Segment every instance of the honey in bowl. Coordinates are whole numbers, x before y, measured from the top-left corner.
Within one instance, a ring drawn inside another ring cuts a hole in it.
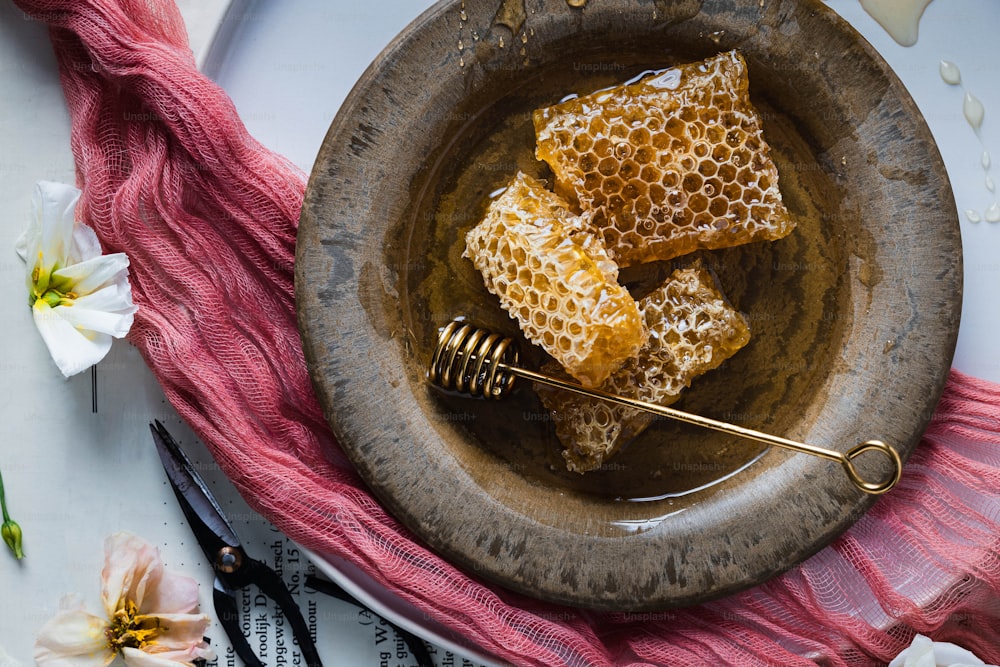
[[[674,271],[660,287],[641,298],[638,305],[648,337],[641,349],[610,376],[601,389],[612,394],[663,406],[676,402],[695,379],[719,366],[745,346],[751,337],[744,317],[733,308],[718,290],[709,272],[699,265]],[[536,391],[552,416],[568,469],[583,473],[598,469],[612,458],[621,447],[640,434],[652,423],[654,415],[644,410],[535,383]],[[556,363],[543,365],[543,371],[553,375],[561,373]]]
[[[754,241],[780,239],[792,231],[794,224],[781,200],[777,172],[764,137],[761,118],[748,99],[749,81],[745,59],[735,49],[704,60],[654,72],[635,81],[536,110],[533,115],[538,143],[536,154],[554,170],[556,191],[586,211],[605,240],[609,251],[621,267],[678,257],[695,250],[728,247]]]
[[[492,202],[484,219],[467,234],[465,254],[481,272],[487,289],[498,297],[501,306],[517,320],[524,335],[553,357],[578,381],[587,386],[599,386],[626,360],[636,356],[645,342],[646,334],[635,299],[617,282],[618,270],[597,235],[588,229],[584,219],[571,213],[564,200],[547,190],[541,182],[519,172],[500,197]]]
[[[779,241],[699,253],[623,269],[619,279],[639,298],[661,284],[676,269],[686,269],[698,262],[711,272],[734,307],[745,315],[753,335],[750,344],[720,368],[696,380],[674,407],[760,430],[782,433],[795,426],[811,399],[823,370],[810,365],[809,358],[827,358],[826,351],[838,344],[844,323],[825,318],[826,306],[846,290],[839,267],[844,260],[836,240],[824,231],[822,210],[837,210],[837,202],[823,199],[835,191],[824,170],[798,168],[816,161],[809,146],[765,95],[752,100],[764,119],[764,130],[779,170],[784,202],[800,229]],[[513,88],[481,108],[456,110],[457,127],[454,141],[432,160],[433,168],[414,190],[416,205],[406,245],[409,251],[402,303],[410,305],[405,317],[419,347],[432,350],[438,328],[458,314],[477,324],[520,340],[525,366],[540,367],[548,356],[524,340],[518,328],[484,287],[482,277],[463,255],[465,234],[482,219],[490,199],[519,171],[551,183],[555,180],[547,164],[536,159],[532,112],[565,98],[568,92],[586,92],[618,84],[649,69],[650,62],[629,65],[630,72],[607,74],[578,71],[570,63],[549,65],[524,85]],[[566,471],[551,415],[526,383],[501,403],[443,395],[438,398],[442,428],[460,429],[499,464],[539,483],[612,499],[663,499],[696,491],[709,492],[715,483],[751,465],[763,449],[751,442],[660,419],[598,468],[582,476]]]

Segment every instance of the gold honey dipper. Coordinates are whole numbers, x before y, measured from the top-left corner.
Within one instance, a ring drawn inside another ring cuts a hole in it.
[[[517,366],[520,355],[513,340],[473,326],[460,320],[454,320],[440,331],[428,372],[429,381],[440,388],[493,399],[502,398],[512,387],[517,377],[656,414],[677,420],[840,463],[852,483],[863,492],[875,495],[886,493],[900,480],[903,462],[895,449],[879,440],[870,440],[860,443],[843,453],[834,450],[794,441],[671,408],[594,389],[590,389]],[[878,482],[870,482],[861,477],[853,462],[859,455],[870,451],[879,452],[889,459],[892,471],[888,478]]]

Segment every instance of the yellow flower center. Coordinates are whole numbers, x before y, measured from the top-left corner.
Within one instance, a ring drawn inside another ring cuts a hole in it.
[[[50,289],[37,297],[35,297],[34,302],[41,301],[53,308],[60,305],[67,306],[71,305],[78,295],[72,291],[66,292],[61,292],[54,289]]]
[[[60,305],[69,306],[78,296],[72,289],[71,281],[57,278],[52,275],[58,269],[58,265],[52,267],[51,271],[44,270],[43,253],[39,251],[37,263],[32,271],[31,279],[33,286],[29,295],[29,305],[35,306],[36,302],[41,301],[52,308]]]
[[[139,614],[135,602],[127,599],[122,607],[117,610],[111,620],[110,624],[105,630],[109,648],[116,652],[120,652],[124,648],[131,648],[142,649],[154,643],[160,632],[167,629],[160,626],[158,617],[152,617]]]

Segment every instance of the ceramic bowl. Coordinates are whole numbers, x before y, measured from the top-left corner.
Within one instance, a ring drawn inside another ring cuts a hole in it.
[[[862,516],[876,498],[856,490],[836,463],[661,419],[598,470],[581,476],[564,470],[549,416],[526,383],[498,402],[442,393],[428,385],[426,373],[439,329],[458,316],[517,339],[520,334],[462,253],[464,232],[479,220],[487,197],[520,170],[546,178],[546,168],[534,158],[531,110],[657,69],[737,48],[748,62],[751,90],[777,163],[784,200],[799,227],[784,240],[701,254],[728,297],[750,322],[752,342],[720,368],[696,380],[677,408],[841,452],[871,437],[887,441],[905,458],[916,448],[945,382],[956,340],[961,302],[961,249],[957,214],[945,168],[921,115],[892,70],[852,28],[819,2],[592,0],[579,9],[562,0],[455,0],[434,6],[405,30],[366,71],[333,121],[310,178],[298,238],[296,285],[302,339],[318,395],[341,444],[379,501],[432,549],[478,578],[544,600],[597,609],[650,610],[697,603],[747,588],[792,567],[834,539]],[[690,257],[627,275],[638,286]],[[540,364],[542,353],[524,344],[523,364]],[[861,460],[863,473],[879,475],[876,462]]]

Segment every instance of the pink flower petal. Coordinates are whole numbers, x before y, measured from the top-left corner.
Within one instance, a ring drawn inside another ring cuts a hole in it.
[[[214,651],[205,644],[185,650],[154,651],[155,647],[145,650],[126,648],[122,651],[125,662],[128,667],[179,667],[180,665],[193,666],[193,661],[200,658],[211,660],[215,657]]]
[[[59,613],[42,627],[36,639],[35,650],[35,659],[37,664],[52,667],[104,667],[113,661],[115,654],[109,650],[104,632],[107,625],[105,620],[79,609],[71,609]]]
[[[201,644],[211,621],[207,615],[199,614],[157,614],[150,617],[158,619],[157,625],[162,629],[156,638],[154,647],[150,650],[155,651],[158,646],[163,650],[188,650]]]
[[[132,599],[142,612],[146,590],[155,590],[162,575],[163,565],[157,549],[140,538],[129,533],[123,532],[110,536],[105,543],[105,564],[102,574],[102,598],[109,617],[113,616],[125,599]]]
[[[147,589],[140,613],[149,613],[161,616],[165,614],[188,614],[195,613],[199,607],[199,594],[200,590],[198,584],[193,578],[176,574],[165,569],[161,571],[157,586],[151,590]]]

